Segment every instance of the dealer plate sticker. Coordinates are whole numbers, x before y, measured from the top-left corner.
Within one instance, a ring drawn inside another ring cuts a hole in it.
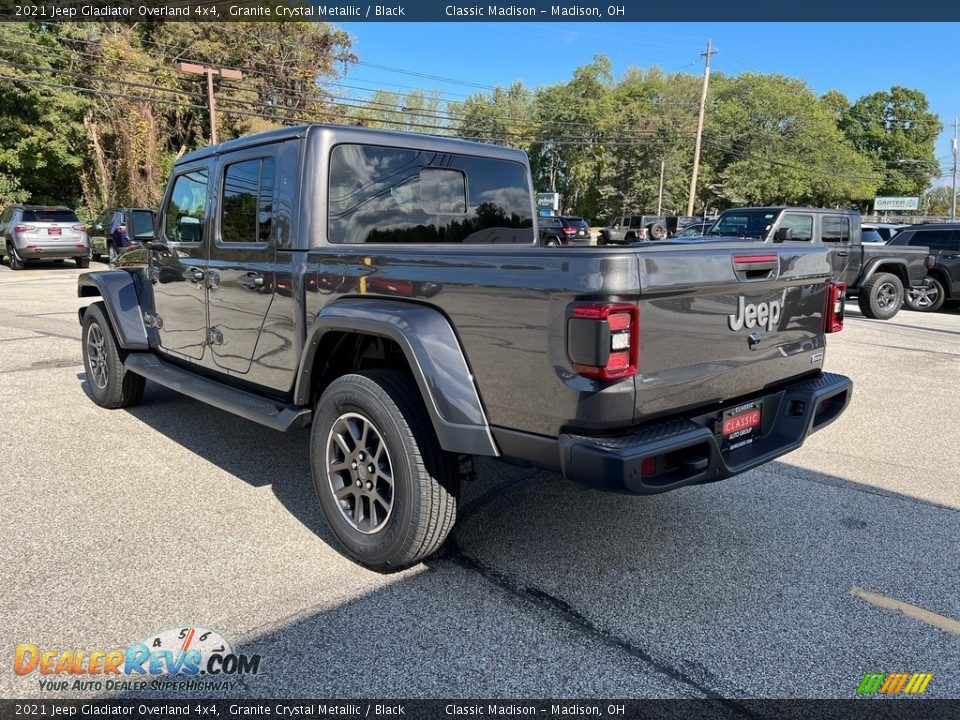
[[[747,444],[752,441],[754,435],[761,423],[761,403],[757,401],[738,406],[724,412],[722,418],[722,434],[729,450]]]

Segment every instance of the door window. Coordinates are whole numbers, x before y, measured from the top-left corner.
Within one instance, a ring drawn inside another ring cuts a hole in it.
[[[813,237],[813,217],[809,215],[787,214],[782,218],[779,229],[788,228],[792,231],[791,241],[806,242],[810,242]]]
[[[850,219],[844,216],[828,215],[824,215],[822,219],[822,238],[823,242],[829,242],[848,243],[850,238]]]
[[[268,243],[271,236],[273,216],[273,200],[275,177],[274,160],[270,158],[257,158],[227,165],[224,174],[223,195],[221,205],[221,238],[223,243]]]
[[[165,210],[164,227],[167,240],[178,243],[200,243],[203,239],[203,230],[206,217],[206,206],[208,179],[208,172],[206,168],[199,168],[180,175],[176,178],[171,195]]]
[[[948,230],[937,229],[935,230],[927,230],[917,231],[908,241],[909,246],[926,246],[933,252],[950,249],[952,231]]]

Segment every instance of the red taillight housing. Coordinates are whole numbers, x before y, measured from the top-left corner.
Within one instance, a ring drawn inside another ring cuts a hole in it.
[[[14,232],[20,233],[27,232],[33,232],[37,227],[30,225],[19,224],[14,227]]]
[[[567,348],[574,372],[582,376],[603,381],[620,379],[634,375],[637,371],[639,348],[639,314],[637,306],[624,303],[575,305],[568,321]]]
[[[844,326],[844,308],[846,288],[846,284],[842,282],[831,282],[828,289],[825,330],[826,333],[834,333],[842,331]]]
[[[563,233],[571,235],[576,234],[576,229],[572,227],[563,227]]]
[[[75,224],[71,226],[71,229],[78,231],[85,231],[86,227],[82,224]]]

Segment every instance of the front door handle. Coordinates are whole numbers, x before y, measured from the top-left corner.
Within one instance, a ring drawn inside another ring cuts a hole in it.
[[[253,289],[262,288],[265,283],[264,276],[251,272],[242,275],[238,277],[238,282],[249,289]]]
[[[845,251],[839,251],[835,254],[839,257],[846,257],[850,254],[849,253]]]

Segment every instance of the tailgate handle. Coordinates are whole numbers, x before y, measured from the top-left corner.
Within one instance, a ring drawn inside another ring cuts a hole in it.
[[[735,275],[740,282],[758,281],[772,279],[778,275],[779,261],[779,255],[775,254],[752,254],[734,255],[732,258]]]

